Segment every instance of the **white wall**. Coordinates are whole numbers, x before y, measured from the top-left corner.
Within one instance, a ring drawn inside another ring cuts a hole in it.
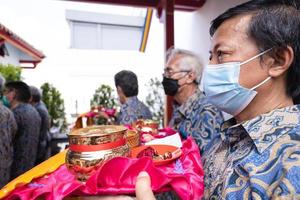
[[[209,54],[208,54],[210,46],[210,39],[209,32],[210,22],[216,17],[223,12],[229,8],[247,1],[249,0],[207,0],[203,7],[198,10],[194,12],[186,13],[188,12],[175,12],[175,45],[180,48],[184,48],[193,51],[199,55],[202,59],[205,65],[208,62]]]

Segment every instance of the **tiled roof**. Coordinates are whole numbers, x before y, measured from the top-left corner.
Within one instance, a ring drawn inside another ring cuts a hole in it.
[[[2,38],[7,42],[11,44],[22,51],[28,54],[35,59],[35,62],[40,62],[45,56],[42,52],[38,50],[31,45],[16,34],[0,23],[0,38]]]

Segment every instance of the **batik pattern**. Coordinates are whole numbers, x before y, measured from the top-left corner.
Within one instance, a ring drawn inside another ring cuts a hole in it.
[[[38,148],[39,138],[41,123],[41,119],[38,113],[34,107],[29,104],[25,104],[21,103],[12,110],[14,114],[17,123],[18,129],[14,141],[14,160],[12,166],[11,176],[14,178],[22,174],[33,167],[35,164],[37,156],[37,152]]]
[[[300,105],[275,110],[271,112],[257,117],[251,120],[239,124],[235,124],[234,120],[230,120],[223,124],[221,135],[215,138],[207,147],[207,153],[203,157],[205,176],[205,199],[241,199],[245,200],[249,199],[260,199],[264,200],[271,199],[300,199]]]
[[[37,160],[36,164],[38,164],[45,160],[47,155],[47,150],[50,140],[50,135],[49,131],[50,125],[50,117],[47,109],[45,104],[41,102],[38,102],[38,103],[34,105],[40,116],[41,120],[41,125],[39,138],[39,142],[37,156]]]
[[[139,99],[135,96],[131,97],[129,97],[126,102],[127,103],[122,104],[120,112],[118,117],[117,118],[117,123],[123,125],[127,125],[131,124],[137,120],[140,119],[152,119],[152,115],[149,109],[145,104],[138,100]]]
[[[13,160],[13,139],[17,129],[17,125],[12,112],[7,108],[0,103],[0,188],[1,188],[10,181],[10,173],[11,167]]]
[[[197,90],[185,103],[180,106],[175,106],[173,114],[169,124],[169,126],[179,131],[179,132],[184,139],[188,137],[188,136],[192,136],[195,140],[199,147],[199,148],[202,155],[206,146],[216,134],[220,133],[220,128],[223,121],[223,116],[221,112],[217,108],[206,102],[206,100],[203,94],[200,90]]]

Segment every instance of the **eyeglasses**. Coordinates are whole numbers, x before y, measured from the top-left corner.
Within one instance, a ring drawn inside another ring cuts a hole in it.
[[[165,67],[164,72],[162,75],[165,77],[171,77],[176,74],[179,73],[187,73],[191,71],[192,70],[187,70],[173,71],[167,68],[166,69]]]

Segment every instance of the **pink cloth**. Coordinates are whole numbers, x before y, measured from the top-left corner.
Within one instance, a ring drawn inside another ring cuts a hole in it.
[[[113,109],[105,108],[101,108],[100,112],[101,111],[104,112],[106,114],[110,117],[114,117],[116,112],[116,109],[112,108]],[[94,117],[98,115],[98,112],[92,111],[91,111],[87,113],[86,112],[85,117]]]
[[[60,200],[67,196],[103,195],[107,194],[111,195],[128,194],[134,195],[136,178],[140,171],[146,171],[150,174],[152,190],[156,193],[173,190],[178,194],[180,198],[186,200],[201,199],[204,189],[203,176],[204,176],[198,147],[192,139],[188,138],[183,144],[182,150],[183,154],[179,159],[168,164],[160,166],[155,166],[150,158],[145,157],[138,159],[120,157],[114,158],[107,162],[84,184],[76,180],[74,176],[70,174],[65,165],[63,165],[53,173],[34,180],[29,184],[19,187],[12,192],[6,199],[15,199],[30,200],[42,197],[47,200]]]

